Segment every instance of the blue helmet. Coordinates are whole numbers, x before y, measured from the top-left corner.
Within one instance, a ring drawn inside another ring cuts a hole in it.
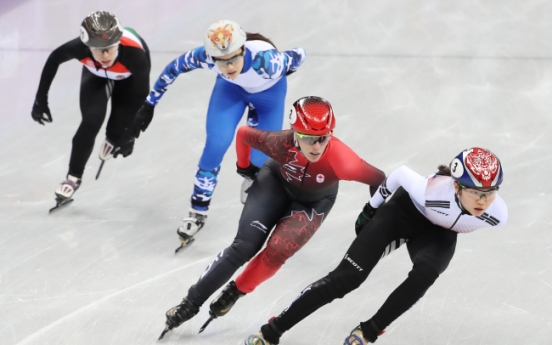
[[[503,171],[500,161],[497,156],[490,151],[484,148],[474,147],[463,151],[454,158],[450,164],[451,175],[455,181],[467,187],[480,188],[497,187],[503,182]]]

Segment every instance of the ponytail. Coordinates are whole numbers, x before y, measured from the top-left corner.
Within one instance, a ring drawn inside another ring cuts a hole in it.
[[[438,167],[438,171],[436,174],[436,175],[443,176],[451,176],[451,171],[449,166],[443,165],[439,165]]]
[[[246,32],[246,41],[249,41],[258,40],[266,42],[270,44],[275,48],[277,49],[274,43],[269,39],[259,33],[252,33]]]

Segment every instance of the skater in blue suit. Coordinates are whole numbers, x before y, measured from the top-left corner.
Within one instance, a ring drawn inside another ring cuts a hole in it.
[[[222,160],[233,139],[238,125],[246,109],[248,109],[248,124],[256,127],[261,130],[276,131],[282,129],[287,85],[286,77],[297,70],[305,58],[305,51],[301,47],[280,52],[270,40],[259,34],[246,33],[235,21],[221,20],[211,25],[204,36],[204,45],[185,53],[167,65],[156,82],[145,102],[136,115],[136,120],[129,130],[133,139],[139,136],[139,130],[144,131],[152,120],[154,109],[164,94],[179,75],[199,68],[211,70],[218,73],[208,107],[206,124],[207,138],[197,169],[189,213],[189,217],[183,219],[184,224],[177,229],[183,246],[191,241],[193,237],[205,224],[211,199],[216,186]],[[263,165],[268,156],[258,151],[253,151],[250,162],[259,167]],[[246,181],[242,186],[242,202],[245,202],[246,193],[250,185]],[[124,154],[125,148],[123,145],[115,150]]]

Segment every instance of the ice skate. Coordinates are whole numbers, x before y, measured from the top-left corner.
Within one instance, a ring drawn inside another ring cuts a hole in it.
[[[360,325],[356,327],[352,330],[350,335],[345,339],[344,345],[366,345],[370,343],[374,343],[378,337],[385,333],[385,330],[381,330],[373,320],[368,321],[368,322],[374,333],[372,335],[368,335],[370,338],[366,339],[364,334]]]
[[[195,240],[194,236],[204,225],[207,217],[206,213],[198,213],[202,211],[194,211],[189,211],[189,217],[182,219],[184,224],[177,229],[177,233],[181,242],[181,246],[175,250],[175,255],[179,251],[184,247]]]
[[[79,187],[81,183],[81,179],[74,176],[67,174],[67,180],[62,182],[60,187],[55,191],[56,199],[56,206],[50,209],[50,213],[61,208],[66,205],[73,201],[72,197],[75,192]]]
[[[271,345],[271,343],[264,339],[264,338],[261,332],[260,332],[253,335],[251,335],[245,340],[244,345]]]
[[[196,315],[199,311],[199,307],[194,304],[185,297],[182,302],[178,305],[170,309],[166,313],[166,319],[167,317],[165,328],[161,335],[160,334],[159,340],[163,338],[166,333],[174,328],[178,327],[186,321],[187,321]]]
[[[215,300],[211,303],[209,312],[210,316],[204,325],[200,329],[199,333],[201,333],[213,319],[226,315],[234,305],[238,299],[246,295],[246,294],[238,290],[234,281],[231,281],[223,290]]]
[[[250,188],[254,181],[246,178],[243,182],[241,188],[241,194],[240,198],[242,203],[245,204]]]
[[[98,179],[102,170],[105,161],[113,157],[113,155],[114,145],[106,138],[102,144],[101,149],[100,147],[99,157],[101,161],[101,162],[96,175],[96,180]]]
[[[343,345],[365,345],[369,343],[363,336],[363,334],[360,325],[359,325],[352,330],[350,335],[345,339],[345,341]]]

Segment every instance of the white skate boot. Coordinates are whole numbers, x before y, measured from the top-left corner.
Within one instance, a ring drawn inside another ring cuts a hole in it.
[[[181,249],[188,244],[194,241],[194,236],[205,224],[207,216],[207,211],[190,210],[189,217],[182,219],[183,224],[177,229],[177,233],[179,237],[182,245],[175,250],[175,255]]]
[[[63,181],[56,191],[55,194],[56,194],[56,198],[66,199],[70,199],[74,193],[79,187],[81,183],[81,179],[72,175],[68,174],[67,176],[67,180]]]
[[[67,180],[63,181],[60,186],[55,192],[56,198],[56,206],[50,209],[50,213],[73,201],[72,197],[75,192],[80,186],[82,181],[80,178],[67,174]]]
[[[242,184],[241,189],[241,194],[240,198],[242,203],[245,204],[250,188],[254,181],[247,178],[245,178]]]
[[[105,161],[113,157],[113,155],[114,145],[106,138],[102,144],[101,149],[100,147],[99,157],[101,161],[101,163],[98,169],[96,176],[96,180],[98,179],[102,170]]]
[[[112,153],[114,148],[114,145],[106,138],[102,144],[99,154],[99,158],[103,161],[107,160],[113,157]]]

